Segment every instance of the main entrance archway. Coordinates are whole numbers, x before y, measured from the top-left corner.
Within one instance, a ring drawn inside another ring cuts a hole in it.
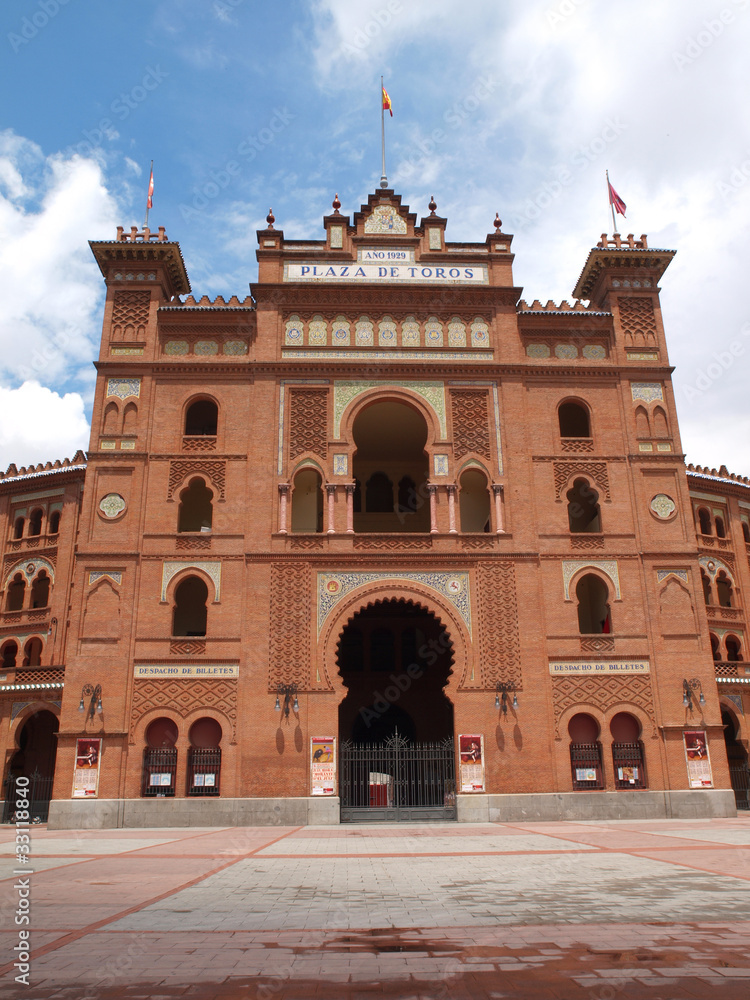
[[[54,778],[59,720],[54,713],[45,708],[35,712],[26,719],[19,734],[19,748],[11,760],[8,773],[2,822],[10,822],[14,812],[17,778],[30,801],[32,820],[46,823]]]
[[[388,598],[357,612],[342,630],[337,647],[337,665],[347,693],[339,708],[341,821],[367,820],[455,819],[455,765],[453,745],[453,706],[445,693],[453,663],[453,649],[448,631],[433,613],[409,601]]]

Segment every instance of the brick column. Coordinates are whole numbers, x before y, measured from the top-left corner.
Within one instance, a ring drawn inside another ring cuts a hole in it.
[[[288,498],[290,487],[288,484],[279,484],[279,526],[278,533],[287,534],[287,510]]]
[[[504,510],[503,512],[504,499],[503,486],[498,484],[493,484],[492,488],[493,490],[495,501],[496,525],[496,534],[505,533],[504,524]]]
[[[456,526],[456,504],[457,486],[452,484],[447,486],[448,498],[449,526],[449,533],[454,534],[458,533]]]
[[[437,485],[428,485],[427,487],[429,495],[430,505],[430,533],[438,533],[437,516]]]
[[[354,533],[353,520],[353,500],[355,488],[355,483],[345,484],[346,496],[346,533]]]
[[[335,500],[336,484],[326,484],[328,519],[328,523],[327,534],[335,534]]]

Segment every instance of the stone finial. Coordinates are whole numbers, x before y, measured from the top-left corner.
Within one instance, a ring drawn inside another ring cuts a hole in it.
[[[435,216],[436,212],[437,205],[434,199],[434,195],[431,195],[431,198],[428,207],[430,211],[431,216]]]
[[[272,211],[272,208],[269,208],[269,212],[266,218],[268,225],[268,230],[272,230],[274,227],[275,218]]]
[[[341,207],[341,203],[339,199],[338,193],[336,193],[333,201],[332,206],[334,210],[334,214],[338,215],[340,207]]]
[[[499,216],[497,211],[493,224],[497,233],[499,234],[502,225],[502,221]]]

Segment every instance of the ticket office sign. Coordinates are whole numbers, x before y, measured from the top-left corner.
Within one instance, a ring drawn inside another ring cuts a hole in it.
[[[72,798],[97,798],[101,756],[101,738],[78,738],[76,742],[76,750],[72,794]]]
[[[332,737],[312,737],[310,762],[311,772],[311,795],[332,796],[336,794],[336,739]]]

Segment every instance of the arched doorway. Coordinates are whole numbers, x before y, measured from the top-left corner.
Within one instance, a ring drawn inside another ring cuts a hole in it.
[[[30,800],[32,821],[43,822],[47,820],[54,779],[59,721],[51,710],[41,709],[27,718],[20,731],[18,738],[18,750],[11,759],[5,791],[5,804],[3,812],[3,822],[11,822],[16,796],[16,784],[22,785]]]
[[[734,712],[722,704],[722,718],[731,783],[735,796],[737,810],[750,810],[750,770],[748,766],[748,753],[739,738],[739,724]]]
[[[453,746],[453,705],[444,692],[454,663],[451,637],[440,620],[424,607],[402,599],[382,600],[356,613],[342,630],[337,647],[337,666],[347,692],[339,707],[341,821],[455,819],[455,766]]]

